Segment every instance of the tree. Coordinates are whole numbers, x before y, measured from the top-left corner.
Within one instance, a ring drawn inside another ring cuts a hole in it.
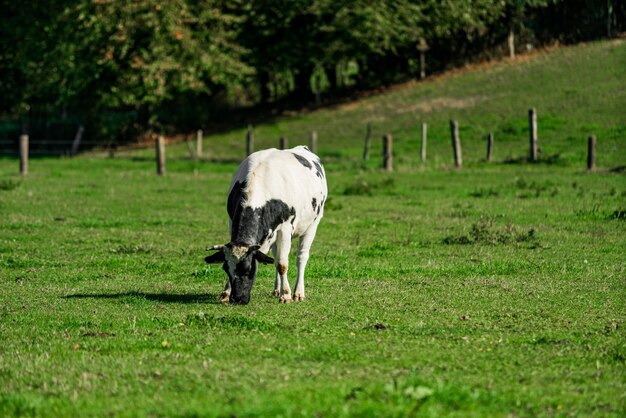
[[[52,2],[54,6],[41,13],[34,7],[14,7],[10,20],[22,42],[16,45],[3,45],[4,54],[13,57],[19,64],[19,77],[23,79],[25,87],[20,99],[25,109],[39,102],[54,106],[69,106],[92,116],[104,109],[135,108],[139,113],[185,92],[211,94],[219,90],[237,85],[254,71],[241,60],[245,51],[235,42],[238,20],[224,11],[224,7],[219,1],[209,0],[164,1],[138,0],[131,2],[117,2],[80,0]],[[31,18],[31,24],[23,24]]]

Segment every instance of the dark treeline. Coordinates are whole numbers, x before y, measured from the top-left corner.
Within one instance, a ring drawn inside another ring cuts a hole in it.
[[[16,137],[21,132],[49,139],[70,139],[79,125],[85,126],[90,137],[105,141],[126,142],[149,130],[184,131],[269,111],[327,101],[365,90],[420,76],[419,45],[427,44],[426,62],[429,75],[469,61],[508,56],[510,43],[521,50],[557,41],[569,43],[614,36],[625,29],[626,2],[611,0],[407,0],[378,1],[358,0],[262,0],[240,1],[198,0],[158,1],[70,0],[22,1],[0,0],[2,7],[0,33],[0,138]]]

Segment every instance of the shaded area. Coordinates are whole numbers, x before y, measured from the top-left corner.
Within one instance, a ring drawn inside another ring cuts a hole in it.
[[[178,303],[182,304],[197,303],[204,303],[219,304],[218,295],[214,294],[179,294],[157,293],[147,293],[134,291],[132,292],[110,293],[85,294],[81,293],[62,296],[65,299],[72,299],[76,298],[81,299],[85,298],[104,299],[118,299],[132,297],[137,297],[146,299],[151,301],[167,303]]]

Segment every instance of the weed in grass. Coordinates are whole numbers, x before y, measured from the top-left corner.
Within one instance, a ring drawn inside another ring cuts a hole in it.
[[[598,204],[594,204],[589,208],[578,209],[574,212],[576,217],[580,219],[587,220],[602,220],[611,219],[611,216],[607,216],[606,213],[603,214]]]
[[[618,209],[620,210],[616,210],[611,214],[610,219],[620,220],[622,221],[626,220],[626,209]]]
[[[113,254],[146,254],[151,252],[152,248],[141,245],[121,245],[117,247],[110,250]]]
[[[532,164],[554,166],[566,166],[568,163],[562,157],[559,153],[547,155],[542,155],[542,150],[543,149],[539,148],[539,157],[538,161],[531,161],[528,156],[521,157],[517,157],[509,156],[502,161],[502,164],[511,165],[518,165]]]
[[[470,204],[462,204],[458,202],[452,205],[452,209],[449,213],[449,217],[463,219],[469,217],[474,211],[474,205]]]
[[[324,204],[324,208],[325,210],[338,211],[344,208],[341,202],[337,202],[336,199],[331,196],[328,196]]]
[[[497,228],[492,221],[473,223],[470,230],[467,234],[463,234],[456,236],[449,236],[443,239],[443,243],[448,245],[457,244],[463,245],[474,244],[481,244],[492,245],[518,243],[525,243],[529,244],[529,248],[538,248],[539,244],[534,227],[526,231],[521,231],[511,224],[507,224],[502,228]]]
[[[232,330],[251,331],[249,330],[269,331],[275,328],[275,326],[269,322],[253,318],[241,316],[219,316],[208,314],[204,312],[199,312],[198,314],[188,315],[183,322],[186,326],[193,326],[225,329]]]
[[[491,188],[483,188],[477,189],[468,194],[472,197],[478,198],[493,197],[497,197],[501,194],[498,191],[490,187]]]
[[[13,190],[17,188],[21,185],[21,181],[16,181],[9,179],[3,179],[5,180],[0,180],[0,191],[9,191]]]
[[[343,193],[345,195],[372,196],[376,192],[383,190],[387,192],[392,191],[394,188],[395,182],[393,178],[388,178],[378,182],[369,182],[362,179],[356,180],[353,184],[346,187]]]
[[[517,194],[517,197],[522,199],[526,198],[539,197],[546,192],[548,192],[549,196],[554,197],[559,193],[559,189],[549,182],[545,182],[542,184],[534,181],[528,182],[522,178],[518,178],[515,182],[515,188],[523,191]]]

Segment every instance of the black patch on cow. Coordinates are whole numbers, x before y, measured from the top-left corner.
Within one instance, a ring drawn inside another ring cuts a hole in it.
[[[323,208],[326,198],[327,197],[323,197],[323,198],[320,204],[317,208],[317,215],[319,215],[321,211],[322,207]]]
[[[245,190],[247,183],[245,180],[242,182],[237,181],[232,188],[229,194],[227,202],[227,210],[230,218],[233,219],[237,208],[241,208],[246,197]]]
[[[313,168],[312,167],[312,166],[309,160],[308,160],[304,157],[298,154],[294,153],[291,154],[294,155],[294,156],[299,162],[301,164],[305,167],[309,169]]]
[[[283,201],[276,199],[271,199],[263,206],[259,208],[244,207],[240,206],[236,207],[232,218],[231,242],[240,245],[250,245],[261,244],[267,238],[271,231],[274,231],[280,224],[285,222],[291,217],[295,217],[296,213],[294,208],[289,206]]]
[[[315,165],[316,169],[316,174],[320,179],[324,178],[324,173],[321,165],[319,161],[320,160],[313,160],[313,164]]]
[[[317,206],[317,200],[314,196],[312,199],[312,206],[314,211],[316,210]]]

